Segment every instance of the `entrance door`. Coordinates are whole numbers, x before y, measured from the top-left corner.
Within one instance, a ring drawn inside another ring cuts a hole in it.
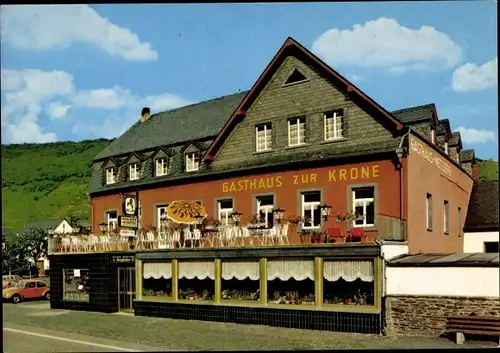
[[[118,273],[119,309],[121,311],[134,311],[134,304],[136,285],[135,271],[135,267],[118,267]]]

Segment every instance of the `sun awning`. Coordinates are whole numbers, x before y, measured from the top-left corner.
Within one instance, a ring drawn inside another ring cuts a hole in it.
[[[312,280],[315,280],[314,261],[312,260],[268,260],[267,273],[268,280],[273,280],[278,278],[283,281],[286,281],[292,278],[299,281],[304,280],[308,278]]]
[[[374,272],[373,261],[324,261],[324,278],[329,281],[336,281],[341,278],[349,282],[355,281],[358,278],[366,282],[372,282],[374,279]]]
[[[215,267],[213,261],[179,261],[179,278],[193,279],[196,278],[203,280],[207,278],[215,280]]]
[[[162,278],[167,279],[172,279],[172,269],[171,262],[143,262],[143,279],[149,279],[151,278],[158,279]]]
[[[259,280],[260,277],[259,272],[259,261],[223,261],[222,264],[222,278],[225,280],[230,280],[234,278],[241,280],[248,278],[251,280]]]

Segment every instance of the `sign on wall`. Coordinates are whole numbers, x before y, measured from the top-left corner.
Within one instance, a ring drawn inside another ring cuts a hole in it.
[[[411,152],[414,152],[422,156],[430,163],[434,165],[443,173],[449,176],[453,175],[452,174],[452,167],[451,163],[445,160],[439,153],[435,151],[424,143],[415,138],[416,137],[411,136],[410,143]]]
[[[119,226],[121,227],[137,229],[138,227],[138,217],[132,216],[120,216],[119,219]]]
[[[123,207],[123,214],[129,216],[136,216],[137,214],[137,201],[135,196],[129,195],[125,195],[127,196],[124,196],[122,205]]]
[[[113,255],[111,258],[111,263],[134,263],[135,261],[135,256],[133,255]]]
[[[299,173],[289,176],[284,176],[280,175],[267,177],[243,179],[235,181],[227,182],[222,182],[222,192],[226,193],[231,192],[236,192],[252,190],[260,190],[280,188],[284,184],[291,185],[315,185],[318,181],[318,173]],[[337,168],[326,171],[323,177],[327,177],[328,182],[334,183],[344,181],[364,180],[378,178],[380,175],[380,166],[376,164],[373,165],[347,168]]]

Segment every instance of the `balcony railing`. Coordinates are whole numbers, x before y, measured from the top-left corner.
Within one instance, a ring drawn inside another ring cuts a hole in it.
[[[406,222],[397,218],[396,218],[380,214],[376,216],[376,225],[378,232],[378,238],[385,240],[401,241],[405,241],[407,238],[407,226]]]

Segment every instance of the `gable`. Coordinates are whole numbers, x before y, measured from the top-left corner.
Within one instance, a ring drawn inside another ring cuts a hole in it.
[[[381,123],[386,125],[393,130],[401,130],[404,126],[394,116],[378,104],[347,80],[302,46],[292,38],[288,38],[287,40],[263,72],[222,129],[210,147],[205,156],[205,160],[212,161],[226,139],[232,134],[235,127],[248,113],[249,108],[255,109],[255,104],[263,92],[268,89],[277,72],[289,57],[294,56],[302,62],[318,73],[331,84],[335,83],[337,89],[344,94],[347,93],[348,100],[356,100],[363,108],[372,112],[373,116],[379,118]],[[284,99],[288,99],[290,105],[300,105],[300,101],[290,101],[294,98],[290,94]],[[313,82],[307,82],[304,84],[287,86],[282,88],[303,87]],[[313,99],[325,92],[317,91],[308,97]],[[310,79],[307,73],[302,71],[305,76]],[[274,105],[282,103],[285,107],[285,102],[279,102]],[[287,78],[283,78],[283,83],[286,79]]]
[[[132,154],[129,158],[127,162],[127,164],[132,164],[139,163],[140,165],[141,161],[136,154]]]
[[[117,166],[117,164],[111,159],[109,159],[103,164],[103,168],[107,169],[108,168],[116,168]]]
[[[160,147],[152,156],[153,159],[168,158],[170,157],[168,153],[164,150],[161,148]]]
[[[63,220],[56,228],[54,231],[56,233],[71,233],[73,230],[71,226],[67,220]]]
[[[181,149],[181,153],[183,154],[194,153],[199,153],[200,151],[200,147],[196,144],[192,142],[191,142],[187,144]]]

